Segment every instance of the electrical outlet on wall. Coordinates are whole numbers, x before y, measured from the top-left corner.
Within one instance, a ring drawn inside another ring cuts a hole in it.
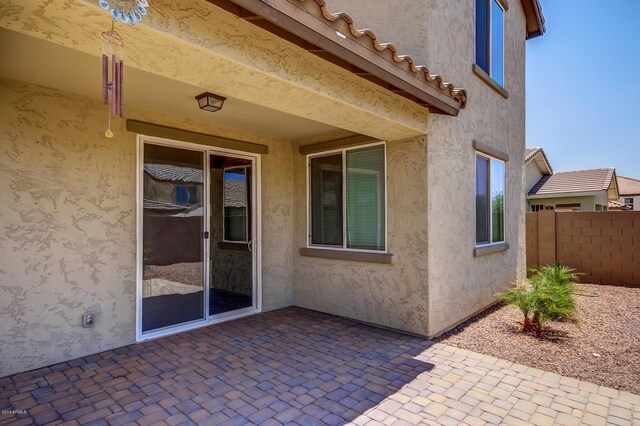
[[[83,327],[88,328],[93,327],[94,325],[95,318],[95,314],[92,312],[85,312],[83,315]]]

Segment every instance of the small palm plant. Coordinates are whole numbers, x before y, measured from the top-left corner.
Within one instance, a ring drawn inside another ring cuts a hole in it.
[[[530,315],[533,309],[533,302],[535,298],[534,290],[533,286],[529,280],[518,280],[511,288],[504,292],[499,293],[495,296],[499,300],[515,306],[520,309],[523,315],[522,328],[523,332],[533,331],[533,324]]]
[[[522,332],[532,331],[541,337],[544,324],[550,320],[554,321],[563,320],[577,322],[574,295],[576,291],[575,284],[578,280],[579,274],[572,269],[557,262],[553,264],[532,269],[530,279],[519,281],[509,289],[496,295],[497,299],[515,306],[520,309],[524,317],[522,324]]]

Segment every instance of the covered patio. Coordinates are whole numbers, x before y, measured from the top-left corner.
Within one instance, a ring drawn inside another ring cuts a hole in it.
[[[469,424],[570,423],[582,420],[589,424],[610,421],[639,421],[640,396],[565,377],[407,335],[300,308],[286,308],[132,345],[36,370],[0,379],[0,424],[40,424],[70,422],[74,424],[204,424],[227,425],[262,424]]]

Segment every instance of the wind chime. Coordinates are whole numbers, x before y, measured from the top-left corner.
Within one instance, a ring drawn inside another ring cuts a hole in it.
[[[109,112],[108,125],[104,135],[108,138],[112,138],[111,122],[113,118],[123,118],[124,60],[124,41],[115,29],[115,21],[119,19],[122,23],[133,25],[137,22],[141,22],[143,16],[147,14],[146,9],[149,3],[145,0],[99,0],[99,5],[111,13],[113,19],[111,29],[102,33],[102,95],[104,104],[109,105]]]
[[[102,93],[103,101],[108,106],[110,101],[108,127],[104,135],[109,138],[113,138],[113,133],[111,129],[111,122],[112,118],[123,117],[123,107],[124,57],[124,42],[113,26],[112,29],[102,33],[103,40],[102,57]],[[111,70],[111,81],[109,81],[109,70]],[[111,96],[108,95],[111,91]]]

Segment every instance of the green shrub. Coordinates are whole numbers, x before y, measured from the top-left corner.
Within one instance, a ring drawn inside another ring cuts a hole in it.
[[[540,337],[544,324],[550,321],[566,320],[576,322],[576,307],[574,297],[576,291],[575,284],[578,280],[578,274],[572,269],[557,262],[551,265],[533,268],[529,280],[519,281],[509,289],[496,295],[497,299],[515,306],[519,308],[523,315],[522,332],[534,331]]]

